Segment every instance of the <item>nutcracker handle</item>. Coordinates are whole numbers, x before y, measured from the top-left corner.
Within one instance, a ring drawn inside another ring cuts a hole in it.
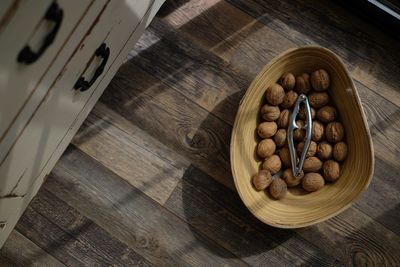
[[[311,142],[312,134],[312,120],[311,111],[308,99],[306,95],[302,94],[298,97],[295,106],[290,118],[289,126],[287,132],[289,149],[290,153],[291,162],[293,175],[296,177],[299,177],[303,168],[305,158]],[[300,158],[297,157],[293,136],[295,130],[300,128],[296,123],[296,119],[298,114],[300,110],[300,105],[304,103],[305,109],[306,120],[305,125],[301,128],[306,130],[306,135],[304,147],[302,152]]]

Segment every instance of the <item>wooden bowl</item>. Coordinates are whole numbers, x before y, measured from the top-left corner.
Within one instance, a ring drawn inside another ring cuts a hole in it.
[[[296,228],[308,226],[328,219],[345,210],[368,186],[372,178],[374,166],[373,148],[368,126],[357,91],[348,71],[338,56],[329,50],[321,47],[309,46],[287,51],[274,59],[259,73],[250,86],[241,102],[234,124],[231,142],[231,164],[235,185],[242,200],[249,210],[259,219],[269,225],[281,228]],[[325,185],[321,190],[311,193],[306,193],[301,189],[291,189],[283,199],[277,200],[272,199],[266,191],[257,192],[252,186],[251,177],[259,170],[260,162],[256,155],[256,147],[259,140],[255,129],[260,121],[259,111],[264,101],[264,94],[267,87],[273,83],[277,82],[284,72],[291,72],[296,76],[303,72],[309,73],[320,68],[324,68],[329,72],[331,79],[331,86],[329,93],[337,108],[341,121],[345,128],[345,137],[348,147],[348,155],[343,165],[339,180],[332,184]]]

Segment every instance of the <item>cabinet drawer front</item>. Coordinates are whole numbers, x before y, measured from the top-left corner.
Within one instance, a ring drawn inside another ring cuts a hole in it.
[[[21,133],[21,132],[44,97],[52,85],[57,76],[65,66],[67,62],[92,25],[96,18],[100,16],[105,9],[109,0],[97,0],[90,4],[87,11],[77,23],[76,27],[67,39],[54,59],[49,66],[47,71],[37,83],[33,83],[31,87],[21,88],[29,91],[32,90],[23,105],[23,107],[18,110],[16,115],[8,127],[2,137],[0,135],[0,162],[2,161],[12,145]],[[6,124],[3,125],[4,122],[12,117],[12,113],[4,106],[0,106],[0,125],[5,128]],[[36,61],[33,66],[29,66],[35,69],[35,64],[39,64]],[[0,87],[0,92],[5,89]],[[6,101],[7,99],[1,99],[0,101]],[[3,98],[2,94],[0,93],[1,98]],[[12,103],[11,99],[7,100]],[[15,110],[18,108],[14,106]]]
[[[35,27],[39,24],[41,19],[52,2],[52,0],[29,1],[13,0],[8,0],[4,1],[1,1],[0,8],[0,35],[4,40],[3,36],[12,37],[16,40],[27,40],[32,32],[34,31]],[[13,30],[21,30],[19,39],[15,39],[15,31],[12,35]],[[21,27],[25,21],[25,27]]]
[[[0,1],[0,31],[1,33],[1,29],[7,24],[7,22],[11,16],[12,17],[13,14],[18,6],[18,1],[16,0],[2,0],[4,1]]]
[[[63,137],[89,99],[104,76],[117,57],[148,8],[150,0],[137,6],[133,1],[116,1],[110,3],[103,14],[95,23],[87,36],[79,46],[59,76],[17,141],[13,146],[5,159],[0,163],[0,195],[12,194],[25,194],[32,181],[40,172],[56,147],[61,141]],[[108,59],[104,67],[104,71],[90,87],[83,92],[74,89],[75,84],[82,75],[86,81],[91,80],[98,66],[101,66],[105,59],[93,54],[103,42],[109,49]]]
[[[64,0],[59,0],[55,2],[48,0],[43,0],[39,1],[20,1],[15,8],[15,12],[5,23],[0,29],[0,54],[1,58],[0,65],[0,140],[3,138],[7,130],[22,108],[35,91],[38,83],[51,67],[51,65],[77,25],[89,8],[93,0],[85,0],[79,1],[79,6],[76,1]],[[25,60],[33,60],[36,54],[38,56],[37,60],[31,63],[23,62],[18,62],[18,58]],[[50,44],[45,48],[44,43]]]

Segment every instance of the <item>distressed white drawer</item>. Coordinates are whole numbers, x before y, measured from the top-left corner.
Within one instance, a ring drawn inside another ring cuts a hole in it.
[[[7,19],[8,17],[12,16],[13,12],[15,9],[18,3],[17,1],[13,0],[2,0],[4,1],[0,1],[0,33],[2,28],[5,23],[6,25]]]
[[[23,130],[20,136],[7,154],[6,158],[0,163],[0,196],[10,194],[24,195],[28,190],[29,186],[42,170],[52,153],[61,141],[95,90],[99,82],[107,72],[139,23],[149,6],[150,1],[117,1],[109,2],[102,14],[95,22],[85,38],[78,47],[54,83],[29,122]],[[99,66],[103,66],[104,70],[86,91],[74,90],[75,83],[83,76],[86,81],[92,80]],[[96,51],[102,44],[109,49],[109,55],[104,51],[96,56]]]
[[[42,0],[36,1],[22,0],[7,0],[3,1],[0,1],[0,37],[1,35],[3,40],[5,37],[9,37],[15,40],[27,40],[39,24],[45,13],[48,8],[52,2],[52,0]],[[11,36],[12,30],[21,30],[21,36],[17,39],[15,34]],[[24,25],[26,27],[20,27]]]
[[[22,40],[20,47],[14,49],[6,55],[1,55],[5,60],[0,60],[0,162],[2,161],[12,145],[18,137],[25,126],[60,72],[88,30],[110,0],[97,0],[93,2],[86,1],[82,1],[82,7],[74,9],[72,3],[76,5],[76,1],[58,1],[57,3],[64,13],[60,28],[54,41],[44,53],[39,60],[29,65],[18,63],[16,57],[22,46],[26,44],[26,40]],[[23,7],[33,2],[40,3],[44,1],[19,1],[20,5],[16,10],[22,12]],[[18,16],[18,12],[12,17],[17,21],[13,24],[8,23],[10,27],[18,22],[22,15]],[[5,31],[0,33],[0,40],[4,39],[9,31],[8,27]],[[21,37],[14,32],[12,38],[17,39]],[[43,37],[43,34],[35,34],[35,36]],[[37,5],[45,9],[46,5]],[[41,14],[38,20],[42,19],[43,15]],[[0,46],[5,45],[1,40]],[[66,20],[73,19],[73,23]],[[66,7],[61,5],[66,3]],[[73,13],[77,13],[71,17]]]
[[[61,0],[54,2],[50,0],[18,0],[4,4],[3,16],[0,22],[0,53],[1,57],[0,64],[0,142],[5,141],[7,133],[11,131],[12,125],[23,111],[28,102],[32,100],[37,106],[44,94],[43,88],[49,88],[68,57],[64,52],[61,58],[60,54],[68,43],[79,42],[72,34],[78,27],[83,27],[82,22],[90,25],[100,11],[106,0],[91,2],[94,0],[85,0],[79,1],[79,6],[75,1]],[[24,114],[32,113],[36,105],[30,104],[30,110]],[[3,154],[6,149],[0,146],[0,161]],[[98,5],[96,14],[88,12],[92,8],[96,9]],[[11,136],[17,136],[15,129]],[[73,50],[69,47],[70,55]],[[90,18],[85,15],[90,14]]]

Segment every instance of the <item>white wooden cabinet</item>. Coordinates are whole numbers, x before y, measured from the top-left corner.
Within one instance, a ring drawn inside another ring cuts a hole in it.
[[[0,3],[0,230],[0,246],[2,246],[24,210],[40,187],[45,177],[51,170],[90,111],[144,30],[160,7],[164,0],[16,0],[7,0]]]

